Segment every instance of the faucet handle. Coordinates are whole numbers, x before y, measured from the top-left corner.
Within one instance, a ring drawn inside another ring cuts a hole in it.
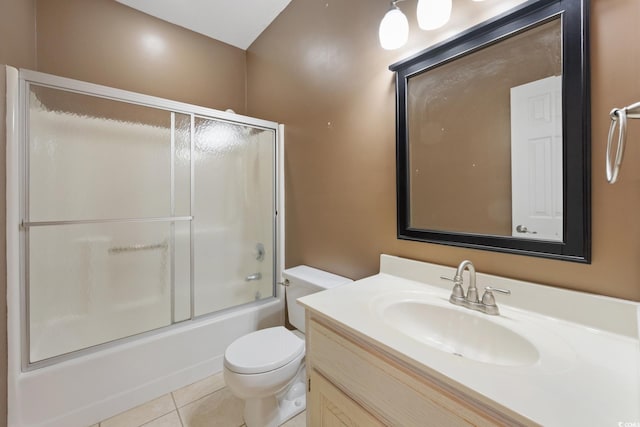
[[[442,279],[454,282],[454,286],[452,290],[452,293],[449,300],[454,304],[458,304],[465,300],[464,293],[462,286],[462,282],[459,276],[454,276],[454,279],[445,276],[441,276],[441,280]]]
[[[440,276],[441,279],[449,281],[460,284],[462,284],[462,276],[458,276],[457,274],[452,278],[444,276]]]
[[[496,306],[495,299],[493,292],[503,293],[501,294],[510,295],[511,291],[509,290],[487,286],[486,288],[485,286],[485,291],[482,297],[482,303],[489,306]]]
[[[508,295],[512,294],[511,293],[511,291],[506,289],[496,288],[490,286],[486,286],[488,287],[485,287],[485,291],[492,292],[494,291],[500,293]]]
[[[511,291],[503,289],[487,286],[484,293],[482,297],[482,307],[481,311],[487,314],[492,315],[499,315],[499,309],[495,301],[494,297],[493,292],[497,292],[502,293],[507,295],[511,294]]]

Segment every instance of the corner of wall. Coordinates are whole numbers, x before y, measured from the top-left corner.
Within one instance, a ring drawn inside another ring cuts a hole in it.
[[[8,354],[7,331],[7,300],[3,298],[4,303],[0,303],[0,425],[4,419],[5,426],[7,419],[7,358]],[[0,64],[0,147],[6,147],[6,105],[5,101],[6,95],[6,67]],[[0,229],[0,237],[2,240],[0,247],[0,295],[6,295],[6,252],[5,226]],[[6,224],[5,207],[5,197],[0,197],[0,224]],[[0,169],[5,169],[5,150],[0,150]],[[4,172],[1,185],[0,194],[5,194],[4,178]]]

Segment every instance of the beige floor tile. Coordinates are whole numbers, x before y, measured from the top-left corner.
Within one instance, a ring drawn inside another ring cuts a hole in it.
[[[182,424],[178,415],[177,411],[173,411],[142,426],[143,427],[182,427]]]
[[[205,396],[221,389],[225,386],[222,372],[184,387],[173,392],[173,397],[178,408],[195,401]]]
[[[306,427],[306,411],[303,411],[303,412],[297,415],[282,425],[282,427]]]
[[[244,423],[242,415],[243,407],[243,401],[232,395],[229,389],[225,388],[221,390],[206,396],[179,409],[179,413],[184,427],[239,427]]]
[[[138,427],[146,423],[162,416],[176,409],[174,402],[170,394],[168,394],[120,414],[101,422],[100,427]]]

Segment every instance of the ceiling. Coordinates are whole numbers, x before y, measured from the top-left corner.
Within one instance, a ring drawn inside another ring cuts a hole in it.
[[[289,3],[292,0],[146,0],[116,0],[119,2],[153,16],[245,50],[249,47],[254,40],[258,37]]]

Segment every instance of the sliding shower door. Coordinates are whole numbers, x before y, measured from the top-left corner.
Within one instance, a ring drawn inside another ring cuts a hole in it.
[[[25,340],[28,365],[167,326],[249,302],[274,296],[275,212],[275,129],[226,121],[190,111],[187,105],[139,95],[83,83],[79,91],[71,81],[31,72],[36,78],[24,79],[25,130],[23,139],[22,234]],[[180,109],[166,108],[167,103]]]
[[[275,140],[275,131],[219,121],[196,116],[194,157],[195,169],[194,228],[195,258],[195,315],[201,315],[264,298],[273,294],[274,260],[273,244],[274,234],[273,224],[275,163],[273,146],[271,142]]]

